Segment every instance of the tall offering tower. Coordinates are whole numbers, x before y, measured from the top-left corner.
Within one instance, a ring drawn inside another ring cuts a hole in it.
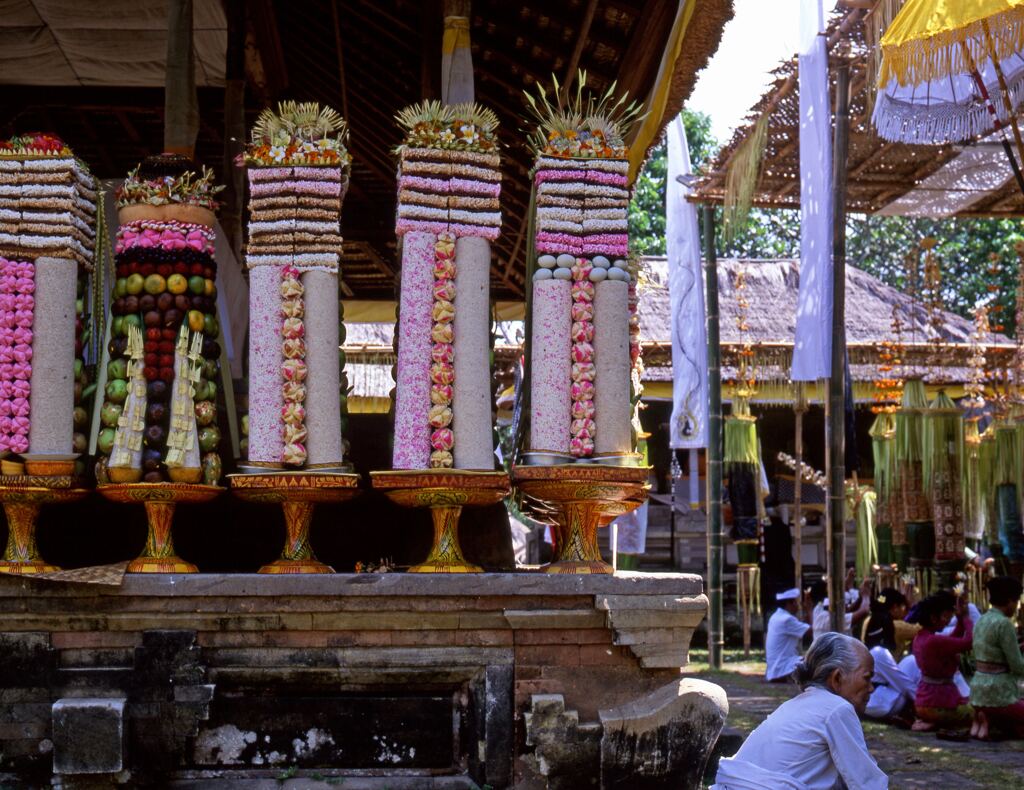
[[[341,209],[348,184],[351,159],[346,148],[348,130],[345,122],[333,109],[312,103],[283,102],[276,111],[265,109],[259,117],[244,155],[250,187],[247,263],[250,278],[249,465],[269,469],[333,469],[342,465],[343,453],[339,391],[340,386],[338,273],[342,244],[340,232]]]

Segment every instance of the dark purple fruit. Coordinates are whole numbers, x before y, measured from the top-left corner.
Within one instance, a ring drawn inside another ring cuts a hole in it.
[[[124,355],[127,349],[127,338],[122,336],[111,340],[109,346],[109,350],[112,357],[120,357]]]
[[[153,402],[148,405],[146,413],[147,422],[152,423],[163,423],[167,414],[167,408],[165,404],[160,402]]]
[[[160,326],[162,317],[160,312],[154,309],[144,314],[143,320],[146,327],[156,327]]]
[[[158,309],[162,312],[165,312],[169,310],[173,307],[175,302],[174,295],[165,291],[159,295],[156,299]]]
[[[199,295],[195,295],[191,297],[191,309],[196,309],[203,313],[205,302],[205,297]]]
[[[166,433],[163,427],[159,425],[149,425],[145,431],[144,437],[147,446],[153,448],[162,448],[166,438]]]
[[[156,309],[157,305],[157,301],[155,297],[149,294],[143,294],[138,297],[139,310],[145,313]]]
[[[123,298],[123,303],[122,308],[124,314],[135,313],[139,311],[139,300],[137,296],[133,295],[128,295]]]
[[[207,359],[217,359],[220,355],[220,347],[218,343],[204,335],[203,341],[202,356]]]
[[[148,382],[147,387],[147,396],[150,401],[165,401],[168,397],[169,393],[169,389],[165,381],[158,380],[153,380]]]
[[[178,294],[174,296],[174,307],[184,313],[190,309],[191,303],[189,296],[185,294]]]
[[[159,450],[151,449],[146,448],[143,452],[143,471],[148,472],[160,471],[162,457]]]
[[[164,312],[163,322],[163,326],[168,327],[174,327],[179,326],[183,318],[184,313],[178,309],[172,308]]]
[[[164,482],[165,479],[163,473],[159,471],[151,471],[146,473],[143,478],[143,481],[147,483],[157,483]]]

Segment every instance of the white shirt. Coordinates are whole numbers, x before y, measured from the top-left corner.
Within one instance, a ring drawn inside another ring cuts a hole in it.
[[[767,664],[766,679],[772,680],[790,675],[795,670],[801,658],[800,641],[811,625],[800,621],[791,613],[780,607],[772,615],[769,620],[766,641],[766,660]]]
[[[980,611],[974,603],[968,603],[968,613],[973,625],[978,625],[977,624],[981,617]],[[958,618],[954,615],[947,627],[940,632],[940,635],[946,636],[951,635],[957,626]]]
[[[830,617],[830,613],[827,608],[828,604],[828,597],[814,606],[812,613],[812,620],[813,628],[812,635],[813,639],[817,639],[821,635],[832,631]],[[849,634],[852,626],[852,613],[844,613],[844,633]]]
[[[886,790],[889,781],[868,752],[861,725],[854,707],[845,699],[822,688],[811,687],[800,695],[784,703],[750,734],[734,757],[722,760],[713,790],[774,790],[796,788],[800,790],[832,790],[841,778],[850,790]]]
[[[883,718],[897,713],[907,700],[913,701],[916,693],[917,683],[905,674],[896,663],[890,651],[879,644],[870,651],[874,661],[874,674],[871,680],[875,686],[865,712],[868,717]]]

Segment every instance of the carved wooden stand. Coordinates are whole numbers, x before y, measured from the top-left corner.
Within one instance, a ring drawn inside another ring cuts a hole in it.
[[[39,553],[36,542],[36,519],[43,504],[67,503],[80,500],[89,494],[88,489],[70,487],[72,483],[70,478],[56,478],[52,479],[32,477],[32,485],[0,485],[0,497],[8,524],[8,541],[0,567],[0,573],[26,575],[59,571],[59,567],[46,562]],[[50,482],[58,484],[51,488]]]
[[[482,572],[482,568],[467,562],[463,556],[458,536],[458,521],[463,507],[488,505],[501,501],[509,492],[508,476],[503,472],[440,469],[436,470],[412,470],[371,472],[373,487],[384,492],[393,502],[406,507],[430,507],[434,530],[434,538],[430,553],[426,561],[410,568],[411,573],[455,573]]]
[[[241,499],[253,502],[280,504],[284,515],[286,534],[283,550],[279,559],[260,568],[259,573],[276,574],[319,573],[335,573],[334,569],[315,557],[309,537],[309,527],[317,503],[348,501],[359,494],[359,474],[314,473],[297,471],[260,474],[243,474],[229,475],[228,479],[232,492]]]
[[[545,569],[546,573],[611,574],[615,570],[602,560],[597,543],[597,528],[608,524],[613,519],[637,507],[647,498],[649,467],[625,467],[584,464],[566,464],[550,466],[518,466],[513,469],[513,482],[527,497],[527,505],[534,509],[540,520],[551,521],[553,509],[554,559]]]
[[[162,482],[158,483],[127,483],[99,485],[97,489],[101,495],[112,501],[127,504],[142,502],[145,506],[148,522],[148,534],[142,553],[128,564],[126,573],[196,573],[199,569],[193,564],[185,561],[177,556],[173,544],[172,525],[175,509],[178,503],[195,504],[211,501],[225,489],[221,487],[197,484]]]

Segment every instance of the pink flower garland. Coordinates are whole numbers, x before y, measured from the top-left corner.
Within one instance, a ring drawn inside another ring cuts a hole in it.
[[[452,409],[454,374],[454,349],[450,338],[452,333],[447,331],[455,316],[455,236],[449,233],[440,233],[435,243],[434,284],[434,300],[432,312],[434,323],[432,334],[434,341],[431,352],[431,404],[429,412],[429,419],[431,430],[431,444],[430,467],[435,468],[450,468],[453,464],[454,435],[451,426],[453,416]]]
[[[147,220],[138,220],[119,226],[114,252],[119,253],[134,247],[172,250],[189,248],[212,255],[215,251],[215,236],[212,230],[207,226],[170,220],[151,221]]]
[[[284,360],[281,368],[283,403],[281,415],[283,448],[282,461],[286,464],[298,466],[304,465],[308,457],[305,443],[308,433],[305,423],[304,403],[306,392],[305,383],[308,368],[305,359],[304,324],[304,288],[300,280],[301,273],[297,268],[285,265],[281,270],[281,336]]]
[[[593,419],[594,411],[594,351],[592,343],[594,332],[592,304],[594,295],[594,285],[589,279],[592,267],[589,261],[578,257],[572,269],[572,310],[573,316],[571,357],[572,361],[570,395],[571,399],[570,453],[577,458],[592,456],[594,449],[595,424]]]
[[[34,264],[27,262],[21,262],[0,258],[0,449],[23,454],[29,447],[30,409],[29,405],[34,311]]]

